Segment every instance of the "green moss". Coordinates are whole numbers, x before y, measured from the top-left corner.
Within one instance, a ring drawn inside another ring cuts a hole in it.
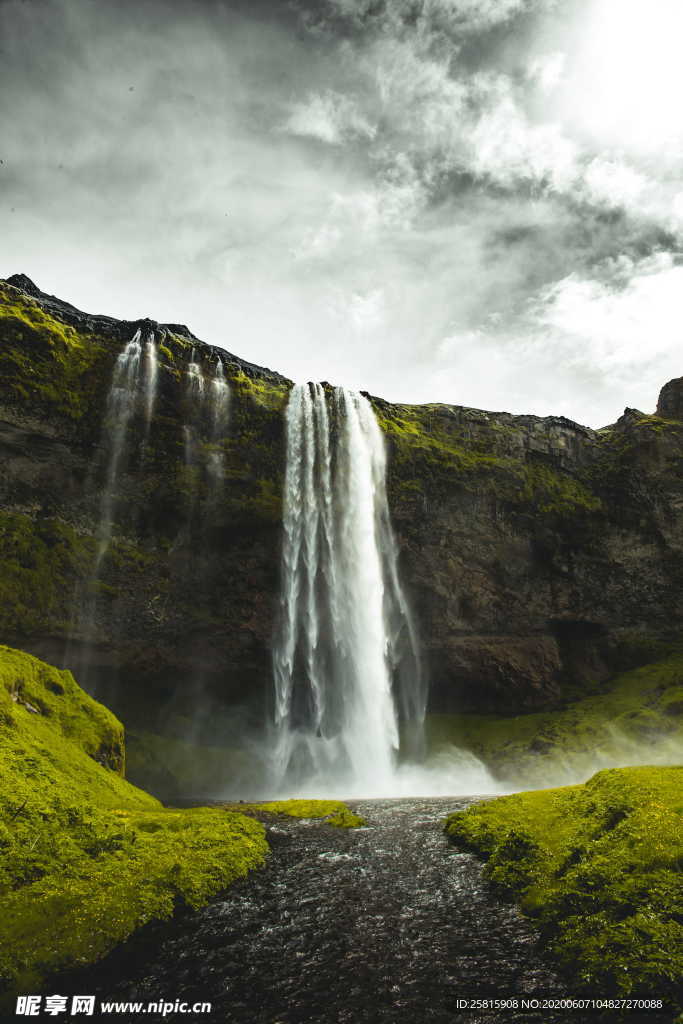
[[[683,433],[683,422],[676,420],[662,417],[654,415],[645,415],[639,418],[634,425],[638,429],[651,434],[659,435],[667,433],[675,434],[679,434]]]
[[[415,406],[375,403],[374,409],[379,425],[392,444],[394,458],[401,464],[415,465],[429,463],[436,467],[447,466],[452,470],[466,474],[476,470],[483,471],[507,470],[515,464],[513,459],[494,453],[492,442],[486,437],[468,440],[461,427],[450,419],[445,419],[439,414],[444,407],[436,405]]]
[[[447,407],[433,404],[424,406],[392,405],[376,401],[374,407],[378,421],[391,446],[390,485],[407,498],[424,491],[426,484],[432,491],[442,486],[451,487],[455,478],[462,487],[488,490],[515,509],[554,520],[557,526],[566,521],[574,527],[576,521],[603,512],[603,503],[589,478],[584,480],[566,470],[557,461],[554,465],[534,460],[510,442],[517,432],[514,427],[500,422],[492,415],[471,411],[471,423],[464,422]]]
[[[344,808],[326,819],[326,824],[334,827],[345,828],[353,828],[366,826],[367,821],[347,808]]]
[[[610,994],[665,997],[675,1007],[680,996],[679,980],[683,973],[683,927],[679,916],[683,900],[683,801],[683,767],[639,767],[602,771],[584,785],[518,794],[481,804],[448,817],[445,830],[455,842],[487,858],[486,874],[500,889],[521,901],[523,910],[537,918],[550,950],[578,988]]]
[[[246,396],[256,404],[275,412],[282,412],[286,407],[289,396],[289,388],[285,383],[281,384],[264,377],[255,377],[247,376],[242,369],[233,364],[228,364],[227,375],[231,385],[239,394]]]
[[[171,350],[173,357],[177,355],[186,356],[192,349],[196,347],[196,342],[177,334],[167,333],[165,341],[165,347]]]
[[[25,514],[0,512],[0,562],[2,569],[0,576],[0,629],[7,634],[18,636],[46,632],[53,635],[66,633],[76,581],[88,574],[94,554],[94,540],[80,535],[70,526],[57,518],[33,518]]]
[[[591,492],[580,480],[569,475],[560,473],[542,464],[529,464],[524,467],[524,486],[521,496],[524,501],[528,501],[539,513],[545,516],[573,517],[582,512],[591,513],[603,510],[602,500]]]
[[[22,652],[0,647],[0,987],[7,993],[36,990],[46,973],[96,960],[150,919],[169,917],[179,903],[197,906],[251,868],[263,862],[267,849],[262,825],[249,819],[217,809],[165,810],[156,800],[123,779],[123,730],[113,714],[82,692],[68,672],[61,672]]]
[[[82,334],[49,314],[34,300],[9,284],[0,284],[0,376],[5,394],[24,405],[35,406],[43,415],[48,408],[72,420],[80,420],[90,412],[99,390],[99,368],[107,365],[108,353],[103,339],[91,334]]]
[[[679,713],[683,675],[683,654],[676,653],[661,661],[619,675],[612,679],[606,692],[569,704],[564,710],[507,717],[488,715],[429,715],[427,721],[428,742],[432,751],[453,744],[470,750],[483,760],[495,776],[514,786],[547,785],[550,781],[583,776],[600,764],[633,763],[656,754],[670,763],[683,748],[683,718]]]
[[[61,671],[27,654],[5,646],[0,646],[0,710],[4,742],[17,741],[21,746],[30,735],[31,743],[39,743],[42,750],[63,743],[65,756],[63,769],[70,772],[73,766],[79,766],[76,774],[71,776],[74,785],[78,786],[82,780],[82,765],[90,772],[93,766],[90,761],[80,757],[73,759],[70,748],[74,744],[84,755],[114,769],[122,777],[124,765],[123,727],[111,712],[82,691],[69,671]],[[98,802],[107,804],[112,791],[116,794],[121,790],[115,776],[96,772],[94,784],[104,786],[96,795]]]
[[[249,806],[255,810],[299,818],[314,819],[321,819],[324,823],[336,827],[353,828],[362,826],[366,824],[365,820],[350,810],[343,802],[334,800],[312,800],[293,799],[252,805]]]

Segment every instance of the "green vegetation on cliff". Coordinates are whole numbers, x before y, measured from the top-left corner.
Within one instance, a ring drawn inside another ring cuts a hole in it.
[[[84,577],[91,567],[95,546],[93,538],[80,536],[71,526],[54,517],[33,518],[25,513],[0,511],[0,628],[4,635],[19,636],[43,632],[63,634],[67,630],[69,613],[77,580]]]
[[[607,691],[572,703],[562,710],[507,717],[488,715],[430,715],[427,720],[428,741],[432,751],[451,744],[468,749],[481,758],[496,777],[513,786],[545,785],[587,775],[597,768],[617,763],[641,763],[652,758],[670,763],[680,759],[683,748],[683,654],[671,654],[667,659],[615,676]]]
[[[124,781],[123,727],[109,711],[84,693],[71,676],[19,651],[0,646],[0,991],[36,990],[47,973],[97,960],[148,920],[168,918],[179,903],[195,907],[263,861],[267,851],[263,826],[247,817],[217,809],[165,810],[156,799]]]
[[[0,332],[2,339],[0,350],[0,379],[5,394],[21,404],[32,406],[43,415],[50,409],[72,420],[81,420],[90,410],[91,402],[99,387],[97,373],[92,372],[107,355],[106,346],[96,336],[79,334],[75,329],[52,316],[35,300],[20,290],[6,283],[0,283]]]
[[[415,406],[376,402],[374,408],[378,421],[390,444],[390,482],[405,493],[422,491],[426,482],[434,482],[441,476],[450,483],[455,475],[465,488],[474,486],[493,494],[513,507],[518,506],[556,520],[574,519],[603,511],[602,501],[594,491],[593,482],[564,469],[557,457],[550,466],[547,461],[539,461],[522,444],[522,428],[497,416],[476,410],[461,410],[438,404]],[[542,436],[550,451],[551,435],[547,430]]]
[[[486,875],[501,891],[520,900],[524,911],[536,919],[553,955],[578,988],[602,994],[639,995],[669,999],[673,1007],[680,998],[679,982],[683,974],[683,874],[683,767],[640,767],[601,771],[582,786],[522,793],[489,801],[448,817],[445,830],[454,842],[487,858]]]

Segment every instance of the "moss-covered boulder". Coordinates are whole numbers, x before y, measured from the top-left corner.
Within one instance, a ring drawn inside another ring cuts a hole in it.
[[[602,771],[591,778],[585,785],[523,793],[490,801],[449,816],[446,831],[454,842],[487,858],[486,875],[501,892],[520,900],[523,910],[537,920],[550,950],[571,981],[573,992],[664,999],[673,1011],[681,1008],[680,980],[683,975],[683,873],[683,767],[636,767]]]
[[[129,784],[123,776],[125,762],[123,728],[111,712],[82,691],[69,672],[58,670],[25,653],[0,646],[0,994],[0,1006],[15,992],[37,990],[45,974],[97,960],[148,920],[168,918],[179,904],[198,907],[223,887],[263,862],[267,851],[262,825],[239,814],[204,807],[187,810],[166,809],[153,797]]]

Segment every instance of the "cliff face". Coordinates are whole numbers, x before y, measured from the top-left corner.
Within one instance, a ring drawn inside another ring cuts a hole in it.
[[[290,384],[285,378],[220,351],[232,396],[226,441],[212,445],[200,428],[195,459],[187,461],[187,368],[193,348],[199,366],[213,365],[218,351],[197,341],[185,327],[90,316],[40,292],[27,278],[17,276],[0,285],[0,459],[0,639],[72,669],[82,681],[133,727],[166,722],[172,730],[192,719],[207,735],[244,729],[245,719],[262,719],[270,690],[270,641],[277,607],[284,451],[284,413]],[[414,602],[431,683],[433,710],[509,712],[555,706],[619,668],[644,660],[669,640],[683,613],[683,379],[666,384],[655,417],[628,410],[616,425],[596,432],[558,417],[513,416],[440,405],[412,407],[372,399],[389,451],[389,495],[405,582]],[[137,328],[155,329],[160,354],[158,399],[146,442],[139,424],[117,475],[112,543],[95,580],[92,575],[107,467],[104,413],[116,357]],[[206,468],[218,448],[225,475],[218,491]]]
[[[80,681],[134,724],[157,722],[166,715],[195,720],[198,706],[210,721],[213,694],[221,707],[234,701],[245,703],[259,716],[270,673],[269,644],[278,573],[284,411],[290,382],[221,351],[231,392],[228,438],[221,446],[224,480],[220,493],[213,492],[207,469],[210,452],[201,423],[195,424],[200,438],[191,464],[187,464],[185,427],[192,418],[185,374],[194,348],[198,365],[207,367],[216,354],[182,326],[120,322],[86,315],[39,292],[27,279],[14,278],[0,286],[0,378],[0,449],[3,468],[0,489],[0,632],[4,639],[61,665],[71,665]],[[108,468],[106,404],[116,358],[138,328],[154,329],[159,346],[158,395],[148,440],[143,444],[142,423],[134,419],[117,477],[112,544],[94,580],[92,576]]]
[[[377,403],[390,444],[390,502],[401,537],[406,573],[416,591],[423,633],[430,653],[433,710],[512,712],[553,706],[602,682],[613,670],[642,664],[679,636],[683,597],[683,421],[628,409],[615,425],[595,432],[562,418],[513,416],[440,406],[400,407]],[[668,409],[683,392],[683,379],[667,384]]]

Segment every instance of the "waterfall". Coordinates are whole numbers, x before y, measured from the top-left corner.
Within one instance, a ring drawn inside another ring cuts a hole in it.
[[[193,347],[190,362],[187,369],[188,383],[188,391],[191,398],[201,399],[204,393],[204,378],[200,364],[195,361],[195,350]]]
[[[116,486],[121,463],[125,450],[129,426],[139,403],[141,367],[141,330],[138,329],[119,355],[115,364],[105,413],[104,426],[108,440],[108,454],[106,479],[101,499],[98,529],[98,543],[93,578],[97,577],[101,563],[111,543]]]
[[[209,474],[215,487],[223,480],[225,473],[224,458],[223,453],[218,446],[227,428],[229,410],[230,394],[229,386],[226,380],[222,360],[218,357],[214,376],[210,381],[208,396],[210,408],[210,434],[211,450],[209,454],[208,465]]]
[[[208,494],[214,497],[218,485],[224,478],[224,458],[219,446],[227,428],[230,399],[230,389],[226,379],[222,360],[218,357],[213,377],[208,378],[199,363],[195,362],[195,350],[193,349],[187,372],[186,394],[189,407],[183,429],[184,437],[185,463],[188,468],[199,463],[202,439],[207,442],[206,455],[206,470],[208,478]]]
[[[396,545],[391,526],[385,485],[386,461],[383,438],[369,402],[359,394],[337,388],[329,401],[321,384],[294,386],[287,410],[287,459],[285,483],[281,607],[273,654],[275,701],[274,784],[368,794],[393,792],[401,726],[419,737],[424,719],[425,695],[411,614],[399,580]]]
[[[199,426],[202,414],[202,409],[205,390],[204,376],[200,364],[195,361],[195,351],[193,347],[190,361],[187,367],[186,382],[186,392],[188,403],[188,409],[185,422],[183,426],[184,450],[184,463],[189,470],[198,462],[199,438]],[[191,504],[194,504],[194,488],[191,488]]]
[[[148,438],[156,400],[158,375],[158,349],[152,332],[146,342],[145,355],[145,371],[146,375],[145,394],[145,443]]]

